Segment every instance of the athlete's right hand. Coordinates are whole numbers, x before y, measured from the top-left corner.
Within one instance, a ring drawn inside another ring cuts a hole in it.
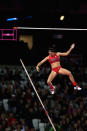
[[[36,69],[39,73],[39,68],[40,67],[36,66]]]
[[[74,42],[71,46],[71,49],[74,49],[75,45],[75,44]]]

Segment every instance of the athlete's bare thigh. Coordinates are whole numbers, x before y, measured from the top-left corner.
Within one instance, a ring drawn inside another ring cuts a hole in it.
[[[62,68],[60,68],[59,73],[60,74],[65,75],[69,75],[71,72],[69,70]]]
[[[55,77],[56,77],[57,73],[53,71],[52,70],[49,76],[48,75],[48,80],[46,80],[51,82]]]

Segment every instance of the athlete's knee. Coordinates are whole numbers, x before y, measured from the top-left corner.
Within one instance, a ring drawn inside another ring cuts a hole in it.
[[[47,84],[50,85],[51,83],[51,81],[47,80]]]
[[[70,70],[68,73],[69,76],[72,76],[72,74]]]

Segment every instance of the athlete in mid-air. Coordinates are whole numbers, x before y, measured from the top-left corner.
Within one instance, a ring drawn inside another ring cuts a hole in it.
[[[50,48],[48,51],[49,55],[46,57],[41,61],[37,64],[36,69],[38,71],[39,71],[39,67],[45,62],[48,60],[51,65],[51,72],[48,78],[47,83],[50,87],[52,95],[53,93],[54,95],[54,92],[55,86],[53,86],[52,81],[56,76],[58,74],[67,75],[72,83],[74,87],[75,90],[81,90],[81,87],[78,86],[71,72],[71,71],[68,70],[61,67],[60,62],[60,56],[68,56],[72,50],[73,48],[74,50],[75,44],[73,43],[68,51],[67,51],[63,53],[59,52],[55,52],[55,49],[54,48]]]

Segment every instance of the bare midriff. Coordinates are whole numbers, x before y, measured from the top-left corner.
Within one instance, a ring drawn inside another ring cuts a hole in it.
[[[54,69],[52,68],[56,68],[60,66],[61,66],[60,63],[61,62],[55,62],[51,64],[51,68]]]

